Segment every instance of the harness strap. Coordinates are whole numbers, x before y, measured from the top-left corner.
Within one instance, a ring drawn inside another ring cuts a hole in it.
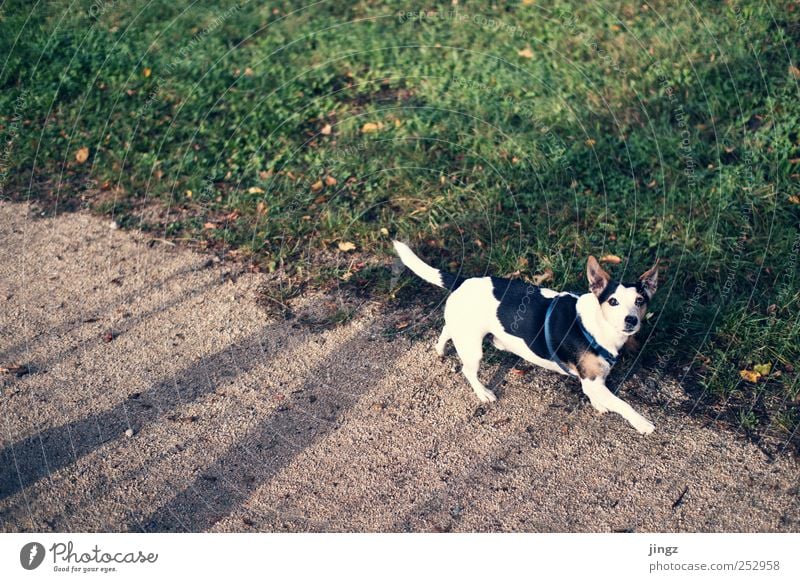
[[[565,366],[563,362],[557,355],[554,347],[549,323],[551,316],[559,297],[555,297],[550,303],[545,316],[544,325],[544,333],[546,345],[549,353],[549,358],[554,362],[565,372],[570,375],[575,375],[572,371]],[[582,332],[590,347],[612,367],[616,364],[618,358],[605,348],[599,344],[595,338],[591,335],[582,323],[580,316],[576,316],[578,326]]]

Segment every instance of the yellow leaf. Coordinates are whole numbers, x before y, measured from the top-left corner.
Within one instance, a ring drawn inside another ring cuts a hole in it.
[[[596,144],[596,141],[594,139],[590,138],[588,138],[585,142],[587,146],[592,147]]]
[[[246,67],[244,71],[244,76],[249,77],[251,77],[254,73],[253,69],[249,67]]]
[[[330,135],[332,131],[332,127],[330,124],[326,124],[321,130],[321,134],[324,135]]]
[[[187,198],[192,198],[193,194],[192,190],[187,190],[186,189],[185,194]]]
[[[771,363],[765,363],[763,364],[758,364],[753,366],[754,371],[762,376],[766,376],[770,373],[772,365]]]
[[[260,194],[265,193],[263,189],[259,187],[253,186],[248,189],[248,193],[251,194]]]
[[[143,75],[146,79],[147,78],[151,76],[151,69],[146,67],[143,70]]]
[[[383,227],[380,229],[380,233],[385,236],[389,236],[389,232],[387,228]]]
[[[354,243],[350,242],[339,242],[338,245],[339,250],[343,251],[344,252],[348,252],[356,249],[356,245]]]
[[[615,255],[603,255],[598,261],[602,263],[619,264],[623,261],[621,258]]]
[[[741,370],[740,373],[741,378],[748,382],[753,383],[757,383],[761,376],[761,374],[755,371],[747,370]]]
[[[259,201],[257,204],[256,209],[257,214],[260,215],[266,214],[267,210],[267,206],[266,205],[263,201]]]
[[[793,195],[788,197],[789,202],[793,203],[794,204],[800,204],[800,196],[796,195]]]
[[[323,184],[321,180],[319,180],[314,183],[310,187],[313,192],[317,192],[321,190],[323,188]]]
[[[518,51],[518,55],[524,58],[532,59],[534,56],[534,54],[530,47],[525,47],[527,48]]]
[[[77,162],[81,164],[87,161],[89,155],[89,151],[88,147],[81,147],[76,153],[75,158]]]
[[[377,131],[383,126],[379,123],[375,123],[369,122],[363,125],[361,129],[362,133],[372,133]]]

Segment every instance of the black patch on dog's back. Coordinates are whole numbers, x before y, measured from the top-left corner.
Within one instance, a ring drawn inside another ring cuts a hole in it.
[[[585,350],[588,346],[576,322],[576,308],[577,298],[569,294],[559,295],[554,298],[543,298],[539,287],[521,281],[492,277],[493,295],[500,303],[497,314],[504,330],[511,335],[521,338],[536,355],[545,359],[551,359],[544,333],[544,323],[547,311],[552,301],[558,302],[551,316],[549,324],[551,336],[558,356],[562,361],[576,363],[578,354]]]

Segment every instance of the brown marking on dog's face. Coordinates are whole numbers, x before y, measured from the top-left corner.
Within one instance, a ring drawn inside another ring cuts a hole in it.
[[[581,379],[589,379],[593,380],[597,378],[605,378],[608,374],[611,368],[607,361],[599,356],[587,350],[579,358],[577,366],[578,374]]]

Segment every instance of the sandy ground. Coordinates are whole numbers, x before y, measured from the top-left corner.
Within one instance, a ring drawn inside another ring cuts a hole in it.
[[[642,438],[617,415],[597,416],[572,381],[538,369],[518,376],[501,360],[482,369],[482,376],[501,396],[497,404],[480,408],[463,378],[454,372],[455,355],[441,362],[432,351],[433,331],[413,340],[411,332],[390,340],[381,332],[399,316],[392,308],[367,302],[351,322],[326,331],[269,317],[255,300],[264,275],[229,276],[236,265],[215,263],[207,256],[109,228],[109,222],[79,213],[33,220],[25,206],[0,202],[0,366],[23,362],[31,367],[28,375],[0,374],[0,529],[9,531],[800,531],[800,469],[786,454],[772,460],[736,434],[685,415],[680,387],[666,381],[656,385],[634,378],[623,383],[620,394],[656,423],[656,433]],[[297,299],[296,309],[311,308],[336,298],[312,295]]]

